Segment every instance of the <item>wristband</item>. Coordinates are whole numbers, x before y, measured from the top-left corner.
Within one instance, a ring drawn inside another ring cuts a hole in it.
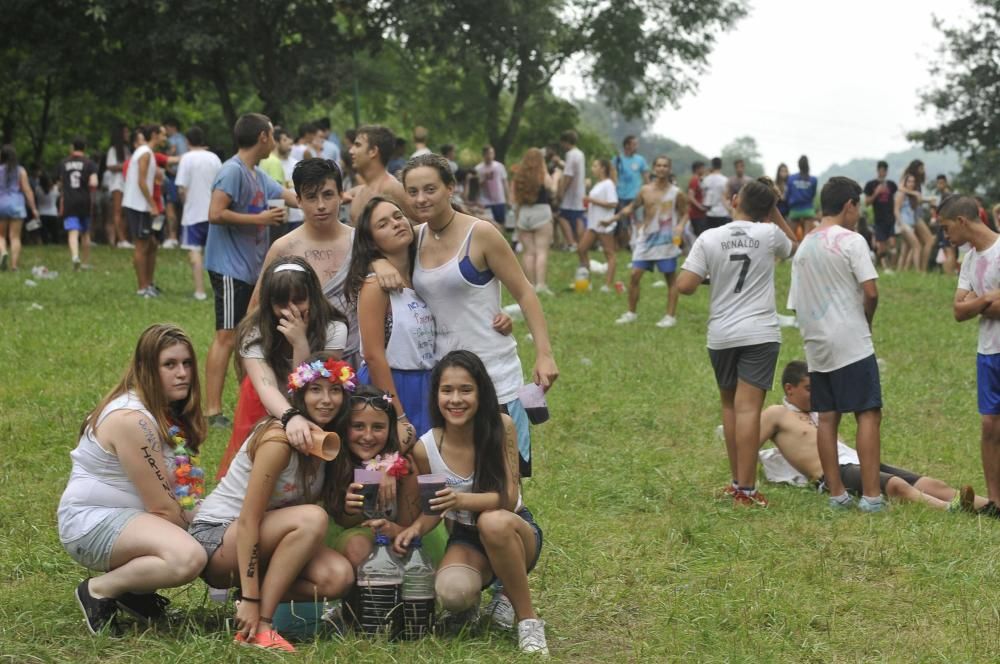
[[[293,417],[297,415],[301,415],[301,413],[297,408],[291,407],[284,412],[281,416],[280,420],[282,428],[286,428],[288,423]]]
[[[409,420],[405,412],[403,414],[398,416],[397,419],[399,421],[404,421],[409,422]]]
[[[240,598],[240,601],[246,601],[259,604],[261,599],[257,598],[243,596],[241,593],[239,600]]]

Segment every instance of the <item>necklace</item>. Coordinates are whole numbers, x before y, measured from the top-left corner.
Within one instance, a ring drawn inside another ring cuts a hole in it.
[[[174,497],[184,510],[191,510],[201,503],[204,493],[204,472],[200,465],[200,455],[188,449],[184,430],[172,420],[168,432],[174,445],[175,463],[174,477],[175,481],[174,492]]]
[[[433,231],[435,240],[441,240],[441,233],[449,227],[454,220],[457,214],[457,211],[453,211],[453,213],[451,217],[447,223],[439,229]]]

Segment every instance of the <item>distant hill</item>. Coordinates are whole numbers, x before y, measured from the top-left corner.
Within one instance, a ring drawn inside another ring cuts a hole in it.
[[[903,171],[912,160],[919,159],[924,162],[928,183],[932,183],[937,175],[944,174],[951,178],[958,173],[961,167],[959,155],[951,150],[931,152],[915,147],[904,151],[891,153],[881,158],[857,158],[843,165],[835,164],[817,176],[821,183],[835,175],[847,176],[863,184],[875,176],[877,162],[883,158],[889,165],[889,178],[898,181]]]

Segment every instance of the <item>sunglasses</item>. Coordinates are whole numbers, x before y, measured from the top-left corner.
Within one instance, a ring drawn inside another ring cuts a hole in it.
[[[387,412],[391,409],[391,399],[386,396],[351,396],[349,401],[350,411],[361,411],[367,406]]]

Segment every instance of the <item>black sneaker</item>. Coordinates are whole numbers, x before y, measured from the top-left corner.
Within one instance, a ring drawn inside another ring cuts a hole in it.
[[[170,603],[169,599],[156,593],[140,594],[127,592],[115,599],[118,607],[138,620],[147,622],[156,620],[164,616],[166,608]]]
[[[225,429],[232,428],[233,425],[231,419],[220,413],[206,416],[206,420],[209,427],[214,428],[220,428]]]
[[[81,582],[77,587],[75,593],[78,604],[83,612],[88,630],[96,636],[109,625],[113,625],[117,610],[116,599],[108,598],[98,599],[93,597],[89,592],[89,579]]]
[[[984,516],[991,517],[996,519],[1000,519],[1000,508],[992,501],[990,501],[982,508],[978,510],[977,514]]]

